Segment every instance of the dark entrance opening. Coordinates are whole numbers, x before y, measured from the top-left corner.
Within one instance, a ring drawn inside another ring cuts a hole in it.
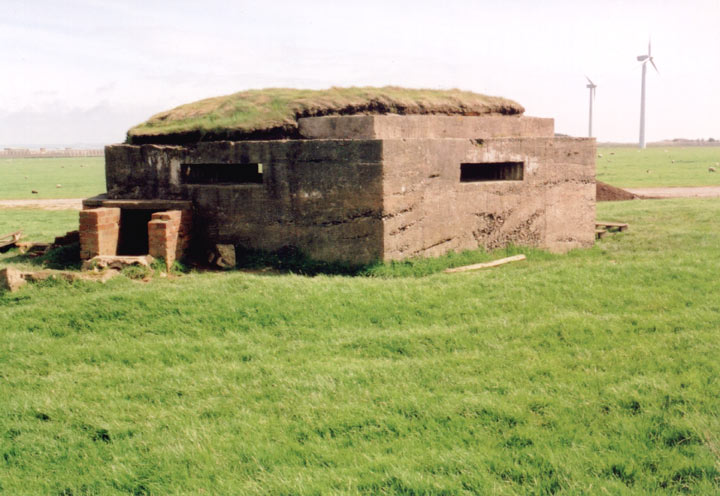
[[[251,163],[249,164],[182,164],[181,169],[181,175],[185,184],[196,184],[200,185],[209,184],[220,185],[243,184],[263,184],[263,165],[260,163]]]
[[[460,182],[466,182],[503,181],[523,181],[523,162],[496,162],[494,163],[462,163],[461,167]]]
[[[148,223],[151,219],[152,214],[159,210],[125,209],[121,209],[120,224],[117,255],[144,255],[149,253],[148,230]]]

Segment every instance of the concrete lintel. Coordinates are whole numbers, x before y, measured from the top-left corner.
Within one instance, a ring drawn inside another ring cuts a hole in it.
[[[419,139],[468,138],[519,137],[552,137],[554,133],[554,120],[550,118],[493,115],[481,116],[437,115],[388,115],[327,116],[303,118],[298,120],[300,136],[309,139]]]
[[[105,207],[127,209],[150,210],[184,210],[192,208],[192,202],[184,200],[148,199],[109,199],[104,195],[100,195],[83,200],[83,207],[89,208]]]

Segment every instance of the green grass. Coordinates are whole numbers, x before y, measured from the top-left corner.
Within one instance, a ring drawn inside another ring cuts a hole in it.
[[[564,256],[528,251],[528,261],[476,273],[422,275],[442,269],[438,261],[385,267],[383,277],[261,275],[238,272],[198,274],[143,283],[120,277],[101,284],[51,282],[0,295],[0,491],[9,494],[443,494],[717,494],[720,490],[720,302],[716,277],[720,270],[720,202],[713,200],[626,201],[598,206],[600,218],[630,222],[630,230]]]
[[[52,242],[56,236],[62,235],[69,231],[78,229],[78,212],[74,210],[63,210],[51,211],[35,209],[14,209],[0,209],[0,235],[2,235],[22,229],[23,233],[22,241],[45,242]],[[62,249],[47,257],[31,259],[18,254],[17,250],[11,250],[0,254],[0,267],[11,266],[21,270],[37,270],[42,265],[52,268],[77,268],[77,263],[65,263],[64,257],[68,250]],[[68,249],[77,251],[77,247]]]
[[[105,192],[105,173],[103,157],[81,157],[77,158],[56,158],[0,159],[0,199],[43,199],[66,198],[85,198]],[[39,194],[32,194],[32,190],[36,190]],[[55,187],[60,184],[60,188]]]
[[[277,88],[245,91],[190,103],[152,116],[149,120],[134,127],[128,131],[128,143],[165,142],[163,136],[186,135],[185,139],[236,139],[259,133],[280,134],[291,134],[297,131],[297,117],[361,113],[454,114],[476,115],[491,113],[514,114],[523,113],[523,107],[511,100],[458,90],[410,89],[390,86],[379,88],[368,87],[334,88],[323,90],[312,90]]]
[[[79,221],[78,211],[72,210],[62,210],[50,211],[26,208],[15,208],[11,209],[0,209],[0,235],[23,229],[23,241],[50,242],[57,236],[64,234],[68,231],[78,229]]]
[[[720,151],[720,147],[687,147],[647,148],[643,150],[627,147],[598,147],[598,154],[603,156],[596,159],[598,180],[620,187],[638,187],[701,186],[720,185]],[[709,172],[708,167],[716,168],[717,172]]]

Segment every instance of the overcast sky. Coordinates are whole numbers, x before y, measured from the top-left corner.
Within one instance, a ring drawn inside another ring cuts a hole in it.
[[[0,145],[37,144],[108,143],[123,141],[126,130],[153,114],[187,102],[246,89],[278,86],[313,88],[356,85],[458,88],[514,99],[525,106],[527,115],[555,118],[557,132],[580,136],[587,135],[588,99],[585,74],[597,84],[594,129],[599,141],[638,141],[641,71],[635,56],[646,53],[649,36],[659,73],[648,73],[647,141],[678,137],[720,139],[720,0],[650,1],[561,1],[365,0],[353,2],[331,1],[204,1],[0,0],[0,68]]]

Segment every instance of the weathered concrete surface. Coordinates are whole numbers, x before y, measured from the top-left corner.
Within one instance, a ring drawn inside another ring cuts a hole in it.
[[[304,118],[298,120],[300,134],[305,138],[312,139],[381,139],[462,138],[483,139],[501,137],[554,137],[554,120],[550,118],[542,118],[519,116],[483,116],[407,115],[355,115],[353,116],[331,116]]]
[[[110,270],[104,271],[98,274],[90,274],[68,271],[45,269],[37,271],[21,271],[8,266],[7,268],[0,270],[0,289],[4,289],[12,292],[16,291],[28,282],[38,282],[53,278],[59,279],[63,279],[69,282],[73,282],[81,280],[90,281],[105,282],[120,273],[118,270]]]
[[[7,267],[0,270],[0,288],[12,292],[14,292],[21,288],[26,282],[21,271],[11,267]]]
[[[221,268],[228,269],[232,268],[236,266],[236,252],[234,244],[216,244],[213,248],[208,261],[213,264]]]
[[[94,206],[112,206],[116,208],[147,208],[150,202],[157,204],[192,204],[195,242],[204,241],[206,249],[221,243],[266,250],[295,246],[314,259],[360,263],[418,256],[435,256],[449,251],[485,247],[491,250],[512,243],[563,251],[594,243],[595,197],[595,141],[591,139],[553,138],[552,119],[488,116],[479,117],[383,115],[301,118],[301,127],[308,136],[336,138],[202,143],[194,147],[114,145],[106,148],[107,197],[88,200]],[[460,181],[461,164],[483,164],[513,162],[521,166],[523,180]],[[262,173],[261,182],[233,180],[235,168],[252,166]],[[216,173],[221,167],[227,174],[225,182],[203,181],[204,170]]]
[[[382,258],[382,142],[375,140],[335,141],[286,140],[262,142],[213,142],[186,149],[177,147],[116,145],[107,148],[106,164],[108,193],[99,203],[103,205],[115,205],[117,201],[153,199],[190,200],[194,207],[195,239],[206,239],[209,245],[231,243],[257,249],[274,250],[290,245],[295,246],[311,257],[322,260],[351,260],[365,262]],[[263,164],[263,184],[186,184],[181,176],[183,164]]]
[[[383,185],[384,259],[389,260],[417,256],[434,256],[453,250],[471,249],[480,246],[491,249],[513,244],[543,247],[556,252],[592,245],[594,241],[595,201],[594,140],[585,139],[527,138],[509,138],[480,141],[455,139],[435,140],[384,140],[384,181]],[[460,182],[460,163],[524,162],[524,181]]]
[[[137,256],[106,256],[97,256],[83,262],[82,266],[82,270],[87,271],[98,271],[106,269],[110,269],[119,271],[126,267],[133,266],[140,266],[149,268],[154,259],[151,255]]]
[[[140,200],[136,199],[119,200],[115,199],[108,199],[107,195],[104,194],[82,200],[81,207],[90,208],[102,207],[128,209],[163,211],[168,210],[184,210],[192,208],[192,202],[180,200],[169,200],[160,198],[156,199],[144,199]]]

